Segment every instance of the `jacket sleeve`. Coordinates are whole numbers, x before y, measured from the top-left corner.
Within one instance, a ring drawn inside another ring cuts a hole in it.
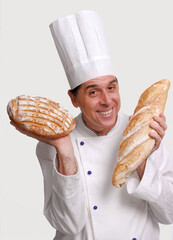
[[[36,154],[39,160],[41,167],[44,179],[44,214],[47,219],[54,228],[59,231],[70,235],[74,235],[80,232],[83,228],[86,222],[86,217],[87,213],[85,203],[85,199],[80,178],[80,172],[78,171],[76,175],[70,176],[66,176],[62,175],[57,171],[55,167],[56,161],[56,152],[54,148],[47,144],[39,142],[36,149]]]
[[[144,174],[142,180],[140,181],[136,178],[132,178],[128,181],[127,185],[127,189],[128,193],[137,198],[147,201],[150,209],[156,220],[161,223],[165,224],[169,224],[173,223],[173,160],[167,150],[163,142],[163,140],[158,150],[152,153],[147,160],[147,162]]]

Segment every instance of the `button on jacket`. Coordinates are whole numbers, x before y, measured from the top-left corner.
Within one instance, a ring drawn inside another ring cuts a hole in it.
[[[78,172],[72,176],[62,176],[56,169],[57,162],[55,149],[49,145],[42,143],[38,143],[36,152],[41,166],[44,178],[44,192],[45,196],[44,205],[44,213],[47,219],[56,230],[55,240],[130,240],[134,239],[139,240],[144,240],[148,239],[159,240],[159,229],[158,222],[168,224],[173,222],[173,161],[170,157],[163,142],[163,140],[158,150],[151,154],[147,160],[145,172],[141,182],[136,172],[129,178],[127,184],[123,187],[118,189],[112,185],[112,176],[116,161],[122,134],[128,121],[128,116],[119,112],[117,123],[106,136],[98,136],[83,123],[81,113],[76,119],[76,126],[74,130],[70,135],[78,163]]]

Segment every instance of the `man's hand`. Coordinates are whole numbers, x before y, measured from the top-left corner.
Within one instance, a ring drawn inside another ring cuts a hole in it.
[[[61,174],[66,175],[72,175],[76,173],[77,171],[77,162],[74,153],[73,148],[70,137],[69,135],[59,138],[55,138],[57,139],[42,137],[24,130],[21,130],[13,121],[9,122],[21,133],[27,136],[35,139],[41,142],[47,143],[48,144],[52,146],[56,149],[58,157],[58,165],[57,169]]]
[[[151,123],[150,126],[153,130],[149,133],[149,136],[154,139],[155,139],[155,144],[153,148],[151,153],[158,149],[163,138],[165,134],[165,132],[167,128],[166,122],[166,118],[164,114],[162,112],[159,116],[158,118],[158,116],[154,116],[154,118],[153,118],[155,122]]]
[[[42,137],[32,133],[23,129],[23,130],[18,127],[15,122],[11,121],[10,124],[15,127],[16,130],[23,134],[27,136],[35,139],[41,142],[42,142],[52,145],[52,146],[56,147],[57,139]]]
[[[155,144],[151,152],[152,153],[159,148],[161,142],[165,134],[165,132],[167,128],[166,122],[166,118],[164,114],[161,113],[159,116],[154,116],[153,118],[154,122],[151,123],[150,126],[152,129],[150,133],[149,132],[149,136],[155,140]],[[146,164],[146,159],[137,169],[138,174],[141,180],[144,173]]]

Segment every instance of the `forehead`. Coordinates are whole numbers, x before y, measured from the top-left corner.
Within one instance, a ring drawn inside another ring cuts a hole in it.
[[[87,89],[91,87],[99,87],[101,88],[110,84],[114,82],[114,80],[116,80],[115,82],[116,84],[117,80],[115,76],[109,75],[105,75],[107,76],[103,76],[92,79],[82,84],[82,88],[85,89]]]

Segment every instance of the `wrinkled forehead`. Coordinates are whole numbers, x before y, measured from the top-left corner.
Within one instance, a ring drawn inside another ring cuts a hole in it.
[[[82,84],[82,88],[87,89],[93,87],[98,87],[102,88],[103,87],[113,83],[118,83],[118,81],[116,77],[112,75],[105,75],[107,76],[103,76],[99,77],[89,80],[86,82]]]

